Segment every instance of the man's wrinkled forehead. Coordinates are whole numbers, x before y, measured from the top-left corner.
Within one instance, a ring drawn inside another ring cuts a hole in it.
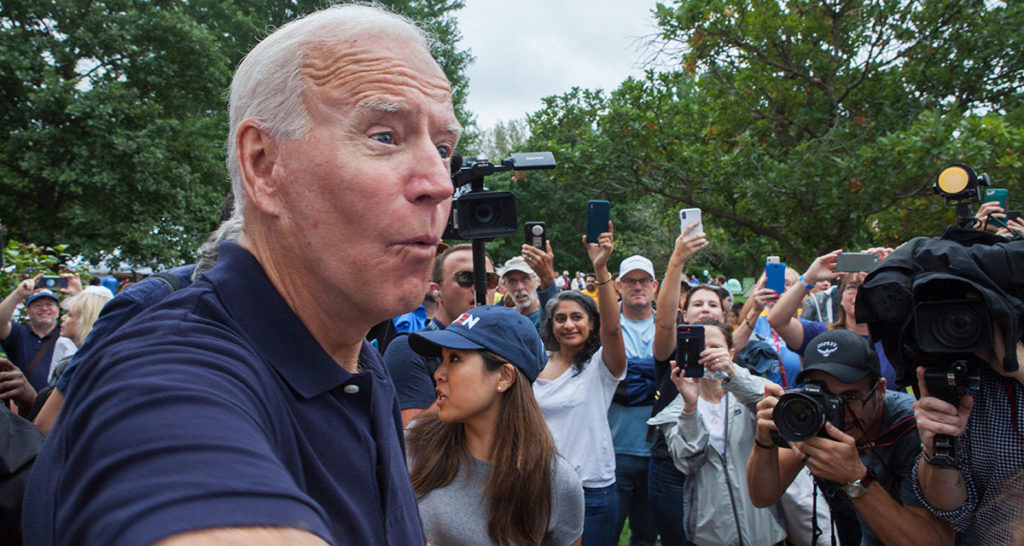
[[[312,44],[304,52],[300,70],[307,92],[307,100],[320,100],[335,98],[352,101],[363,107],[396,112],[408,106],[393,96],[395,90],[417,92],[435,102],[451,105],[451,91],[449,82],[435,60],[423,46],[407,39],[378,36],[355,36],[345,40]]]

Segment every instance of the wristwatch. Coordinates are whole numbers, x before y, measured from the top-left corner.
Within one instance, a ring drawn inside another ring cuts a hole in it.
[[[867,467],[866,473],[863,477],[852,482],[841,486],[841,489],[852,499],[858,498],[865,494],[872,481],[875,481],[876,476],[871,468]]]

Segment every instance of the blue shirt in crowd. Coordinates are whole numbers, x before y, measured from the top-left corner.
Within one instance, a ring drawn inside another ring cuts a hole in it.
[[[357,375],[348,373],[325,352],[277,292],[252,254],[232,243],[221,244],[219,263],[192,286],[178,291],[101,341],[76,378],[74,394],[69,396],[31,474],[24,503],[23,528],[26,544],[148,544],[175,534],[210,528],[261,526],[296,528],[310,531],[333,544],[421,544],[425,541],[404,457],[404,444],[394,388],[376,350],[363,342]]]
[[[49,340],[53,340],[49,345],[46,351],[41,357],[28,379],[30,384],[38,391],[47,385],[51,363],[57,340],[61,334],[60,326],[56,326],[43,337],[38,337],[30,327],[16,322],[11,322],[11,331],[7,337],[0,342],[9,360],[17,366],[24,374],[38,352]]]

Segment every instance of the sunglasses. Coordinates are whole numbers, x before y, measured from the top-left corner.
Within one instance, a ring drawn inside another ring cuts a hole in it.
[[[454,276],[454,280],[460,287],[469,288],[474,285],[473,272],[471,271],[457,271]],[[495,273],[489,271],[486,275],[488,289],[494,289],[498,286],[499,276]]]

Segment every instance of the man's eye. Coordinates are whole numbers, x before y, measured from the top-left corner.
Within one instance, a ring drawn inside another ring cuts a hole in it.
[[[393,135],[389,133],[380,133],[372,136],[373,138],[379,142],[386,144],[393,144]]]
[[[451,149],[446,146],[438,146],[437,148],[440,156],[442,159],[446,159],[450,157],[451,153]]]

